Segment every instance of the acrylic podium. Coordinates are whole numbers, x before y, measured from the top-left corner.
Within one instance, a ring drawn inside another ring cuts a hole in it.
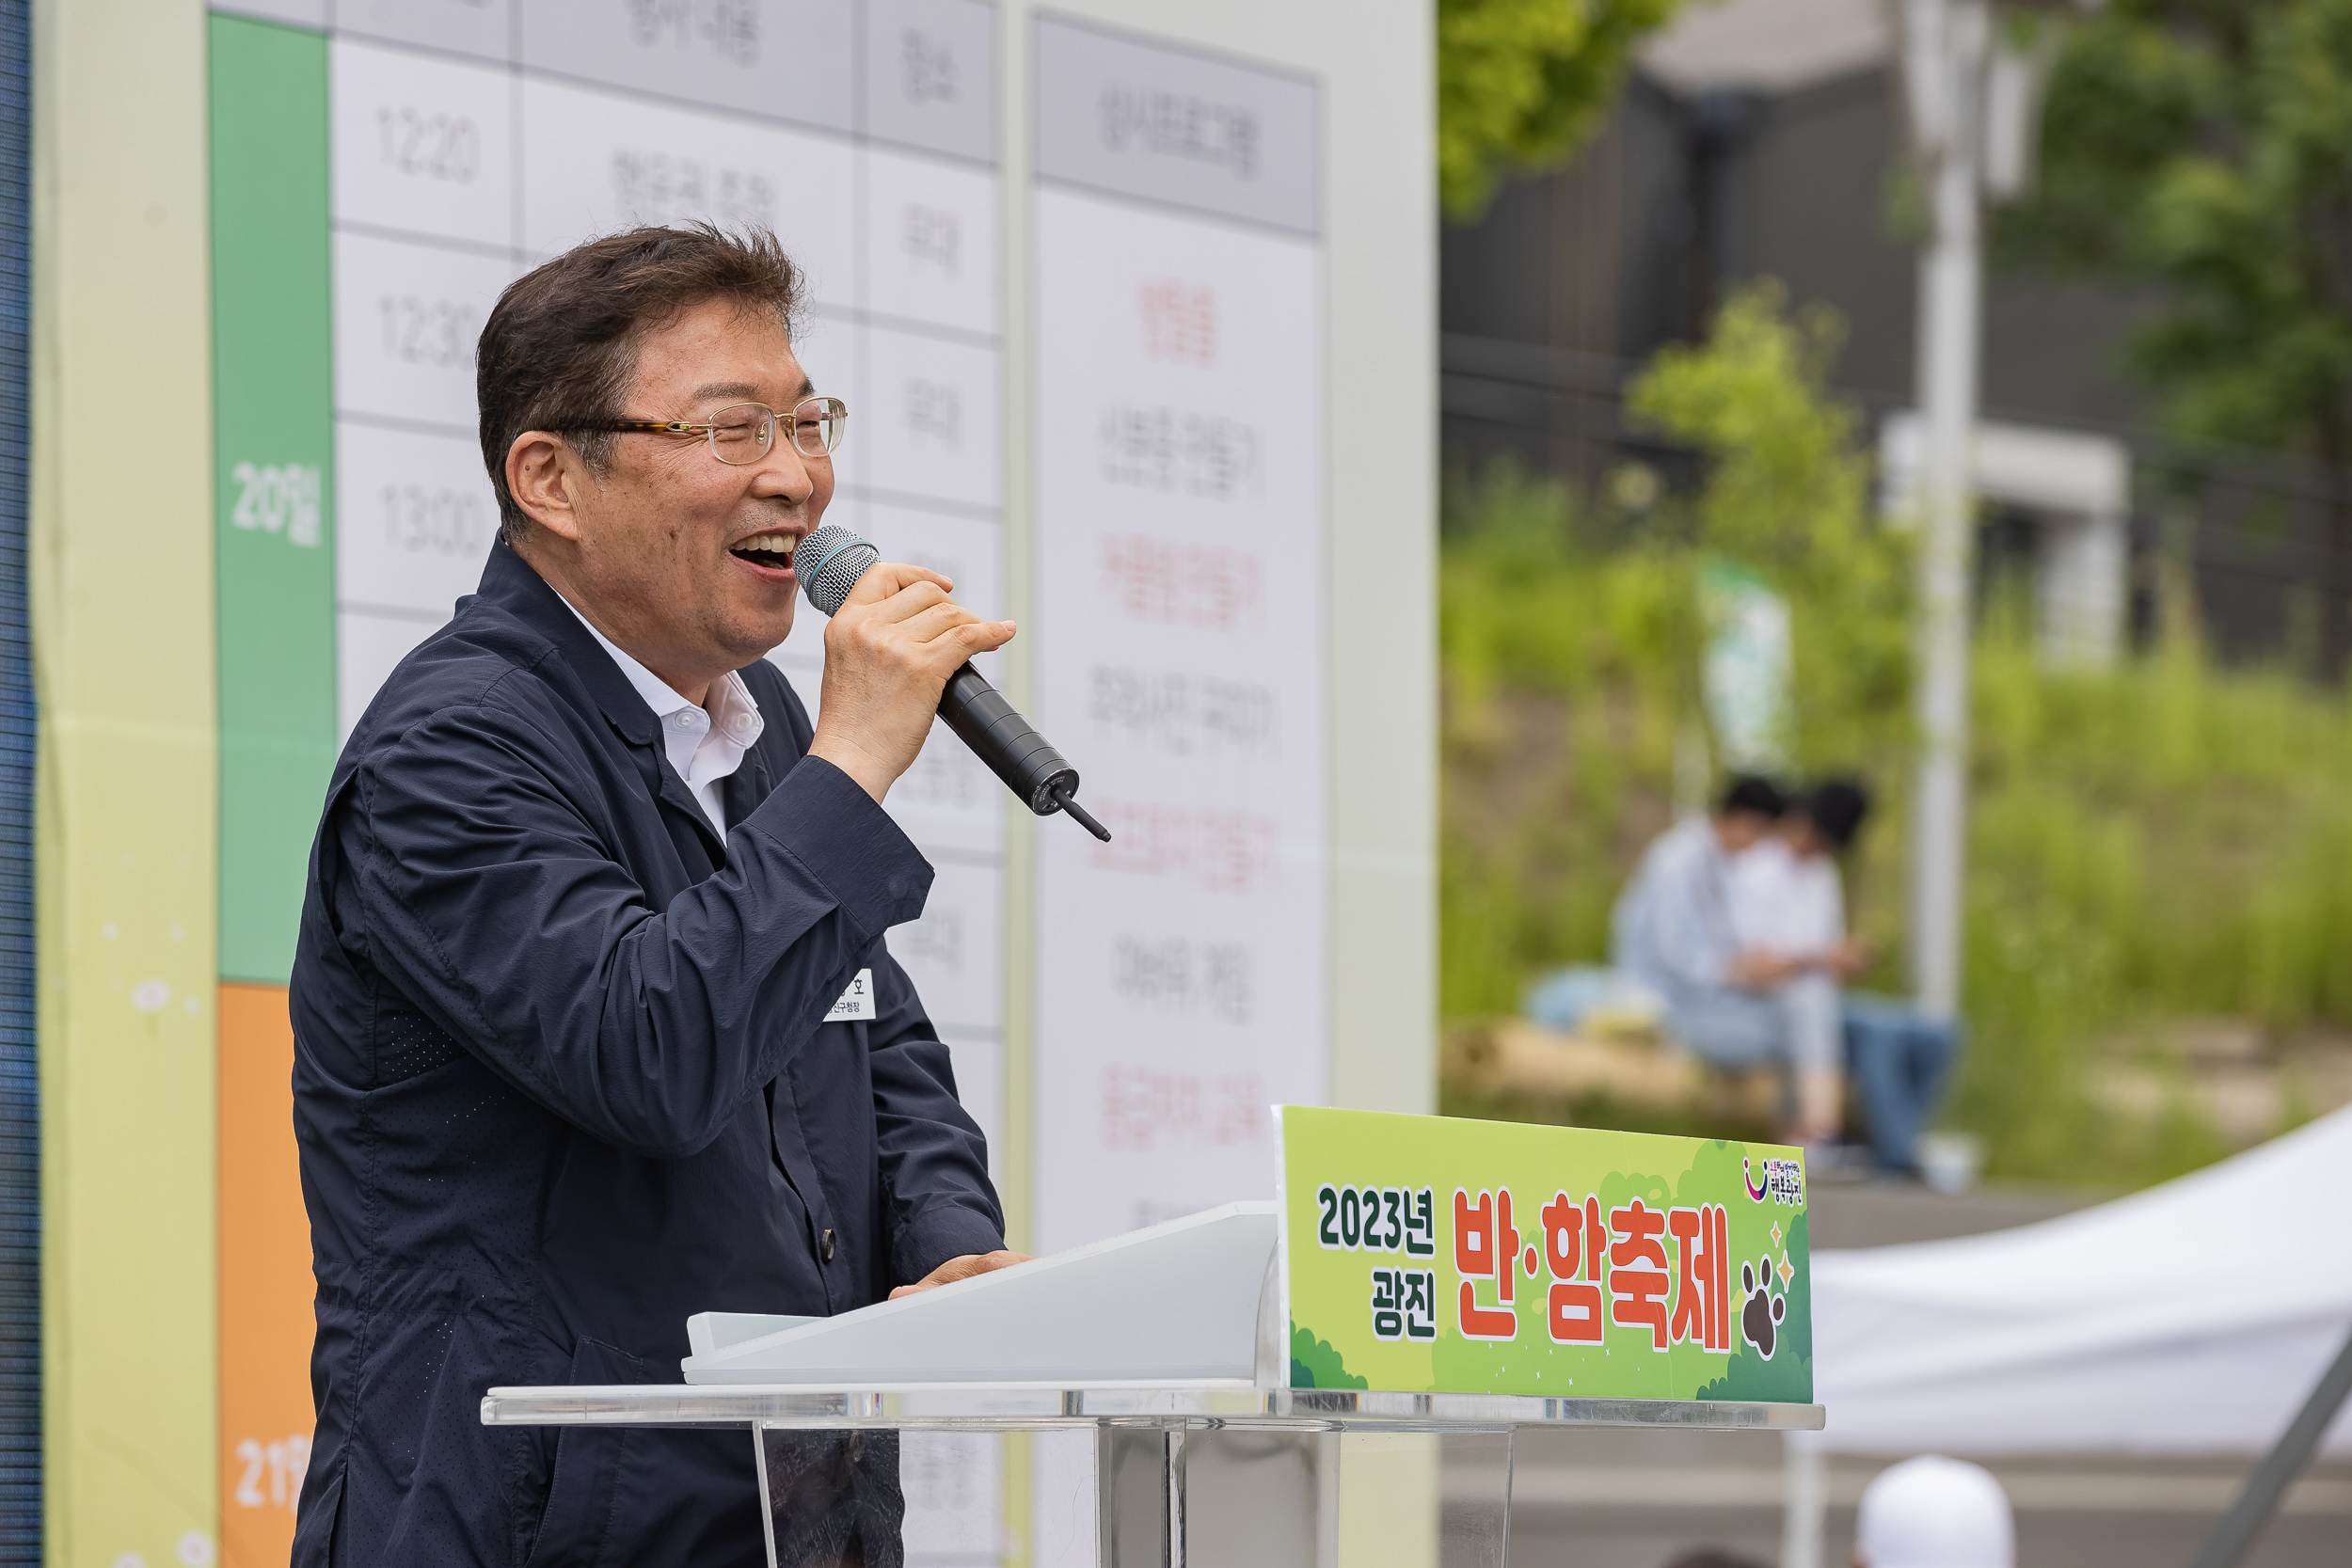
[[[1508,1538],[1511,1438],[1523,1427],[1592,1425],[1737,1429],[1819,1428],[1821,1410],[1812,1403],[1427,1392],[1302,1386],[1283,1297],[1279,1204],[1237,1203],[996,1273],[823,1320],[704,1314],[690,1323],[691,1350],[679,1386],[491,1388],[482,1405],[485,1423],[742,1427],[755,1446],[771,1562],[779,1560],[770,1445],[811,1430],[1091,1431],[1097,1561],[1105,1568],[1308,1568],[1413,1562],[1448,1568],[1502,1568]],[[1390,1485],[1434,1487],[1433,1464],[1446,1476],[1434,1541],[1405,1547],[1349,1528],[1348,1513]],[[817,1568],[791,1552],[781,1568]]]

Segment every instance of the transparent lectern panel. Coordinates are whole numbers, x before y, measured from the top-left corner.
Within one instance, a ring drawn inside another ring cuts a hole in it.
[[[1184,1530],[1186,1564],[1233,1564],[1237,1568],[1279,1568],[1317,1562],[1327,1527],[1323,1520],[1323,1473],[1337,1455],[1330,1433],[1228,1429],[1185,1433]]]
[[[1437,1504],[1438,1568],[1503,1568],[1506,1560],[1513,1466],[1513,1437],[1509,1432],[1486,1433],[1454,1433],[1418,1439],[1436,1449],[1433,1481]],[[1358,1470],[1374,1469],[1374,1475],[1360,1478],[1376,1496],[1381,1489],[1375,1454],[1350,1449],[1350,1462]],[[1407,1442],[1406,1438],[1363,1433],[1349,1440],[1358,1445]]]
[[[1511,1470],[1509,1433],[1426,1434],[1227,1428],[1177,1431],[1140,1426],[1104,1428],[1094,1434],[1094,1536],[1091,1554],[1070,1539],[1041,1556],[1046,1568],[1167,1568],[1170,1564],[1257,1568],[1504,1568]]]
[[[761,1502],[768,1514],[771,1568],[897,1568],[905,1560],[901,1534],[906,1509],[900,1476],[900,1433],[884,1429],[836,1432],[756,1429]]]
[[[788,1568],[993,1568],[1003,1560],[1004,1435],[992,1432],[757,1430],[763,1504],[769,1515],[770,1564]]]
[[[901,1432],[900,1473],[906,1506],[903,1532],[906,1568],[997,1568],[1005,1558],[1006,1435],[991,1432],[915,1431]]]
[[[1510,1433],[1330,1433],[1305,1426],[1195,1426],[1151,1420],[1034,1433],[760,1430],[762,1500],[771,1523],[771,1564],[792,1568],[990,1568],[1010,1551],[1003,1510],[1009,1440],[1026,1446],[1031,1484],[1028,1557],[1033,1568],[1505,1568],[1512,1468]]]

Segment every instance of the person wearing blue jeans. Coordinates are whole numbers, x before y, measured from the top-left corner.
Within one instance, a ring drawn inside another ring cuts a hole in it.
[[[1788,1141],[1818,1146],[1835,1137],[1842,1088],[1836,982],[1810,962],[1751,950],[1736,931],[1729,892],[1735,863],[1766,840],[1785,803],[1779,789],[1761,778],[1733,779],[1711,813],[1683,820],[1651,844],[1612,914],[1612,959],[1618,973],[1663,1002],[1669,1034],[1710,1065],[1733,1069],[1770,1064],[1783,1070],[1786,1110],[1780,1135]]]
[[[1917,1134],[1938,1102],[1962,1037],[1957,1022],[1935,1020],[1899,999],[1839,991],[1840,984],[1869,966],[1869,952],[1847,935],[1837,856],[1852,845],[1869,807],[1867,793],[1857,782],[1832,779],[1792,800],[1770,836],[1736,859],[1727,884],[1735,938],[1744,949],[1779,958],[1786,973],[1774,994],[1787,1006],[1827,1006],[1842,1039],[1842,1059],[1860,1100],[1874,1162],[1884,1170],[1914,1170]]]
[[[1851,992],[1843,996],[1841,1007],[1846,1061],[1862,1108],[1873,1158],[1881,1169],[1908,1172],[1916,1170],[1916,1137],[1940,1100],[1953,1065],[1964,1042],[1964,1026],[1960,1020],[1935,1020],[1899,998]]]

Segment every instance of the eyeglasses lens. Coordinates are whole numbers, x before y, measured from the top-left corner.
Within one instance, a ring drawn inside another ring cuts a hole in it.
[[[720,410],[712,417],[710,436],[713,449],[722,461],[732,464],[747,464],[758,461],[769,452],[773,437],[774,415],[761,404],[739,404]]]
[[[837,449],[846,427],[847,406],[840,399],[819,397],[803,401],[795,409],[793,415],[793,439],[798,450],[811,457],[824,456]]]

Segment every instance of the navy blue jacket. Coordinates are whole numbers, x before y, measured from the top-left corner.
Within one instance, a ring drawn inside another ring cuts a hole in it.
[[[920,913],[932,870],[882,811],[838,768],[804,755],[812,726],[783,675],[763,661],[741,672],[769,722],[724,791],[729,832],[723,842],[664,755],[655,715],[559,596],[502,544],[452,621],[402,661],[352,735],[334,773],[312,858],[292,987],[294,1115],[316,1272],[315,1437],[297,1523],[294,1564],[758,1563],[762,1554],[750,1438],[743,1433],[483,1428],[478,1404],[489,1386],[677,1382],[687,1317],[701,1309],[827,1315],[873,1302],[954,1256],[999,1248],[1003,1224],[977,1128],[958,1104],[948,1060],[882,933]],[[820,1022],[859,969],[872,968],[874,1022]]]

